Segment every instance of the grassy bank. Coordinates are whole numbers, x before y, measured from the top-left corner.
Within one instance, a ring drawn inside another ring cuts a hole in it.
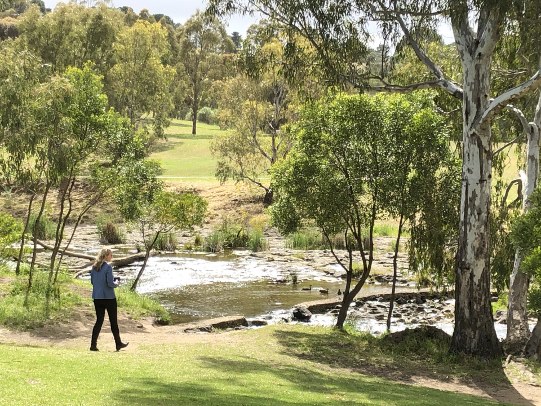
[[[22,268],[21,275],[17,276],[6,267],[0,264],[0,325],[23,330],[36,328],[55,321],[69,319],[84,306],[92,313],[91,286],[89,282],[74,279],[72,274],[60,272],[56,287],[47,306],[46,299],[48,272],[36,270],[34,275],[32,288],[28,296],[28,307],[24,306],[28,280],[28,271],[26,266]],[[170,315],[159,303],[146,296],[131,292],[127,284],[119,289],[118,300],[119,308],[135,319],[148,316],[155,317],[161,324],[167,324],[170,320]]]
[[[0,345],[0,358],[4,366],[0,371],[0,399],[9,400],[10,405],[34,404],[47,405],[67,404],[98,405],[158,404],[163,405],[332,405],[336,404],[363,405],[479,405],[496,404],[486,399],[403,384],[377,377],[384,369],[382,361],[393,364],[391,368],[395,377],[402,375],[402,381],[407,382],[413,373],[421,373],[428,377],[437,376],[443,366],[447,375],[457,374],[448,363],[439,366],[425,355],[399,356],[373,338],[339,333],[329,329],[298,326],[276,326],[255,330],[220,334],[214,337],[200,336],[199,340],[179,338],[178,343],[140,345],[134,350],[119,353],[107,352],[91,353],[85,349],[43,348]],[[501,367],[484,364],[467,365],[463,367],[455,365],[459,374],[470,373],[474,379],[483,376],[493,381],[501,378]]]

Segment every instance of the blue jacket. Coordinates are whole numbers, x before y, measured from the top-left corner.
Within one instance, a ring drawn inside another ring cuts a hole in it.
[[[112,267],[107,262],[103,262],[99,271],[97,271],[95,267],[92,267],[91,274],[91,282],[93,286],[92,299],[116,299],[114,290],[118,285],[114,282],[113,277]]]

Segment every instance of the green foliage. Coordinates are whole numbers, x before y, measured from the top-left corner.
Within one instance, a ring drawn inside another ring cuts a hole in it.
[[[175,233],[169,232],[165,233],[160,233],[156,239],[154,244],[154,248],[160,251],[175,251],[178,247],[178,242]],[[154,235],[147,239],[146,244],[150,244],[156,236]]]
[[[125,27],[118,33],[118,39],[113,46],[116,64],[112,68],[110,72],[112,105],[119,111],[129,117],[133,124],[144,125],[148,120],[152,123],[155,136],[160,137],[164,135],[164,129],[169,123],[169,114],[173,108],[171,84],[174,76],[174,70],[163,63],[170,51],[167,39],[167,31],[161,24],[138,20],[131,26]]]
[[[124,233],[119,225],[115,223],[112,219],[104,217],[99,217],[96,224],[101,243],[106,244],[119,244],[125,242],[125,237]]]
[[[217,117],[216,115],[216,111],[209,107],[205,106],[198,111],[197,118],[198,121],[206,124],[210,124],[213,125],[218,123]]]
[[[37,213],[32,213],[29,219],[28,228],[25,232],[32,234],[36,238],[44,240],[49,240],[55,238],[55,224],[49,217],[45,211],[42,216],[37,221]]]
[[[0,212],[0,262],[3,257],[9,256],[13,254],[13,249],[10,249],[10,246],[15,243],[20,239],[23,228],[23,224],[17,219],[7,213]]]
[[[324,243],[323,243],[321,234],[319,231],[307,229],[303,229],[292,233],[287,235],[286,240],[286,247],[291,249],[312,250],[320,249],[324,248]]]
[[[220,225],[211,232],[205,239],[203,246],[206,251],[213,252],[220,252],[224,250],[239,248],[248,248],[255,252],[265,250],[267,246],[263,233],[260,229],[241,224],[236,223],[225,217]]]
[[[205,239],[204,247],[206,251],[213,252],[220,252],[227,249],[243,248],[247,246],[250,237],[247,229],[243,225],[235,224],[225,217],[220,225],[209,234]]]
[[[119,288],[119,291],[117,297],[119,307],[127,311],[130,316],[136,319],[149,316],[151,317],[155,317],[158,323],[164,325],[170,324],[171,320],[170,314],[168,312],[161,304],[148,296],[139,294],[131,290],[127,286],[130,284],[126,284]]]
[[[49,288],[48,281],[48,273],[40,270],[35,272],[32,287],[30,291],[27,308],[23,304],[24,302],[28,276],[28,267],[24,266],[20,276],[11,275],[13,281],[10,285],[9,290],[0,302],[0,324],[12,327],[21,328],[33,328],[41,326],[49,319],[57,320],[65,320],[77,305],[81,305],[82,301],[82,296],[70,287],[74,283],[72,275],[65,273],[59,273],[53,294],[53,299],[46,308],[46,294]]]
[[[250,250],[254,252],[263,251],[267,249],[268,245],[266,240],[262,231],[258,229],[257,229],[250,231],[247,246]]]
[[[528,305],[531,310],[537,314],[541,314],[541,188],[537,186],[528,201],[529,206],[528,210],[514,220],[512,224],[510,237],[516,249],[520,249],[524,259],[521,263],[521,271],[527,273],[532,278],[528,295]]]

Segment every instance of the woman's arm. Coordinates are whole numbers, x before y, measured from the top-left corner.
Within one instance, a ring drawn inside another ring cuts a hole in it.
[[[106,267],[107,267],[106,272],[106,283],[109,287],[114,288],[118,287],[118,284],[114,282],[114,278],[111,265],[107,264]]]

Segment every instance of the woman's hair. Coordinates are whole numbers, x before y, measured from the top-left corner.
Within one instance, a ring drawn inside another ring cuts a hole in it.
[[[112,250],[108,248],[102,248],[97,255],[93,265],[94,268],[99,272],[103,263],[104,262],[106,257],[110,254],[112,254]]]

